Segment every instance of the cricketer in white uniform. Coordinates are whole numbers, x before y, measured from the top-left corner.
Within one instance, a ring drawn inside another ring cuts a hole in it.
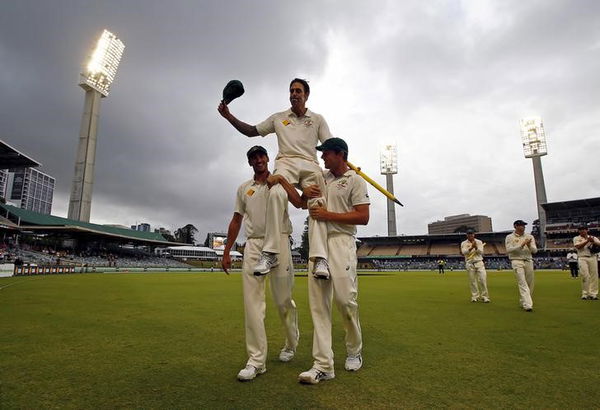
[[[230,113],[227,105],[222,102],[217,110],[225,118],[240,132],[248,137],[263,136],[273,133],[277,134],[279,152],[276,158],[274,173],[281,175],[291,184],[303,188],[316,184],[324,191],[322,173],[317,160],[315,146],[331,137],[328,125],[322,116],[311,111],[305,105],[310,93],[309,84],[304,80],[295,78],[289,85],[291,108],[285,111],[274,114],[256,126],[252,126],[239,120]],[[282,228],[284,211],[287,207],[288,197],[282,186],[278,183],[270,190],[267,207],[265,236],[261,257],[254,269],[256,275],[266,274],[279,263],[278,256],[281,251],[278,236]],[[309,218],[309,259],[315,262],[313,274],[326,280],[329,276],[326,241],[327,228],[325,223]],[[323,196],[309,199],[308,206],[326,205],[325,198]]]
[[[317,220],[327,222],[330,280],[320,280],[313,276],[309,276],[309,303],[314,328],[313,341],[313,365],[311,369],[298,375],[301,383],[317,384],[320,380],[334,379],[334,356],[332,348],[332,301],[334,301],[341,315],[345,331],[346,357],[345,370],[356,371],[362,367],[362,333],[359,319],[358,294],[357,261],[355,239],[356,225],[367,225],[369,218],[369,199],[365,181],[346,165],[348,147],[345,141],[339,138],[331,138],[315,149],[323,151],[322,158],[328,170],[325,174],[327,203],[327,209],[323,207],[315,207],[309,208],[310,215]]]
[[[598,238],[588,234],[588,230],[587,226],[579,226],[579,235],[573,238],[573,243],[577,251],[577,258],[580,276],[581,276],[582,293],[581,300],[598,300],[598,257],[589,250],[593,244],[600,245],[600,241]]]
[[[475,238],[475,233],[472,229],[468,229],[466,233],[467,239],[461,243],[461,252],[465,258],[465,264],[469,279],[471,295],[471,302],[476,302],[481,300],[485,303],[490,303],[487,286],[487,275],[483,261],[484,247],[485,244],[480,240]]]
[[[237,378],[242,381],[251,380],[266,371],[267,341],[264,323],[266,306],[265,297],[265,276],[257,276],[253,274],[253,266],[258,260],[264,241],[266,206],[269,191],[266,181],[269,175],[267,151],[263,147],[254,146],[247,153],[248,161],[254,171],[254,178],[242,184],[237,191],[234,214],[229,225],[222,263],[223,269],[227,272],[231,265],[230,251],[235,242],[243,222],[247,239],[244,252],[242,275],[245,315],[246,347],[249,358],[246,367],[239,372]],[[294,274],[291,257],[289,237],[292,231],[286,208],[284,215],[283,226],[279,238],[281,242],[280,264],[271,270],[270,281],[271,291],[285,331],[286,342],[279,356],[280,361],[287,362],[293,358],[297,347],[299,336],[296,305],[292,297]]]
[[[520,304],[525,311],[530,312],[533,310],[533,303],[532,296],[534,289],[534,270],[532,254],[538,253],[534,237],[530,234],[525,233],[525,227],[527,223],[521,220],[516,220],[513,224],[515,231],[507,236],[505,240],[505,244],[506,250],[516,277],[520,296]]]

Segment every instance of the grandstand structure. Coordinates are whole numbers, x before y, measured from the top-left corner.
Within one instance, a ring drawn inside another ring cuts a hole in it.
[[[401,269],[428,269],[434,266],[436,260],[443,259],[447,261],[449,267],[461,269],[464,258],[460,251],[460,243],[465,240],[465,233],[451,233],[435,235],[412,235],[389,237],[364,237],[358,238],[361,243],[357,250],[358,262],[364,267],[371,265],[375,267],[385,267]],[[512,231],[503,231],[499,232],[484,232],[476,234],[479,239],[486,243],[484,256],[491,263],[496,261],[504,267],[506,263],[505,237]]]
[[[552,255],[563,254],[573,248],[573,237],[578,235],[578,226],[585,224],[588,226],[590,234],[596,236],[600,235],[600,197],[583,199],[549,203],[542,204],[546,215],[546,226],[545,230],[546,242],[545,250]]]

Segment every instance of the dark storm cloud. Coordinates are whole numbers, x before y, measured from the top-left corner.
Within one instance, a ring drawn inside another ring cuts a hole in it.
[[[555,154],[544,158],[549,194],[558,200],[587,196],[572,185],[571,167],[557,154],[564,152],[585,156],[597,150],[597,100],[600,40],[598,21],[600,7],[596,1],[492,2],[482,1],[374,2],[307,1],[300,6],[289,2],[153,1],[23,1],[4,3],[0,15],[0,137],[43,163],[43,170],[57,178],[54,213],[66,215],[84,94],[77,84],[80,69],[102,28],[114,31],[127,45],[110,97],[102,100],[98,138],[92,220],[128,224],[144,221],[174,228],[193,222],[204,236],[208,230],[225,230],[232,211],[235,188],[252,174],[243,154],[252,144],[266,145],[274,161],[276,146],[275,137],[249,139],[237,133],[216,111],[223,85],[232,78],[243,80],[247,94],[230,105],[237,117],[252,124],[289,105],[286,88],[292,76],[306,76],[322,85],[314,89],[309,102],[327,117],[334,134],[346,137],[367,171],[377,176],[377,137],[398,137],[401,167],[396,190],[408,206],[398,212],[400,232],[423,233],[427,223],[453,213],[490,213],[497,228],[521,210],[508,201],[504,191],[528,198],[527,214],[533,217],[530,164],[523,159],[518,136],[518,121],[529,109],[543,115],[552,137],[548,144]],[[364,233],[385,233],[385,218],[374,218]],[[373,196],[373,214],[385,215],[385,200]],[[293,212],[296,231],[301,231],[304,213]],[[581,144],[570,144],[570,135],[581,135]],[[594,197],[594,187],[584,187]]]

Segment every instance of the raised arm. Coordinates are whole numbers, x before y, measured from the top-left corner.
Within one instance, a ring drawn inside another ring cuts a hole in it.
[[[229,225],[227,234],[227,238],[222,260],[221,265],[225,273],[229,274],[228,269],[230,269],[231,265],[230,251],[237,238],[242,224],[243,216],[237,212],[234,213]]]
[[[222,100],[218,107],[218,111],[220,115],[230,122],[233,127],[241,133],[249,137],[253,137],[259,135],[257,128],[238,119],[230,112],[227,106]]]

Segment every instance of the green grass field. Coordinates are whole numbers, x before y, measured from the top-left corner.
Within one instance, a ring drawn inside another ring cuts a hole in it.
[[[227,276],[222,273],[96,274],[0,278],[0,409],[25,408],[393,408],[598,408],[600,404],[600,373],[597,366],[600,349],[600,302],[579,300],[580,284],[565,272],[537,272],[533,314],[520,310],[515,280],[511,272],[488,272],[488,282],[492,304],[470,303],[466,272],[452,272],[442,276],[432,272],[415,272],[364,274],[359,278],[359,301],[364,340],[364,367],[355,374],[343,370],[344,347],[339,315],[334,311],[334,350],[336,354],[336,379],[313,386],[299,385],[297,375],[311,366],[312,327],[307,304],[307,277],[296,277],[295,299],[300,313],[301,338],[298,353],[291,363],[279,363],[276,356],[284,340],[276,313],[268,299],[267,326],[270,354],[267,373],[248,383],[238,382],[235,376],[246,360],[244,341],[240,273]]]

